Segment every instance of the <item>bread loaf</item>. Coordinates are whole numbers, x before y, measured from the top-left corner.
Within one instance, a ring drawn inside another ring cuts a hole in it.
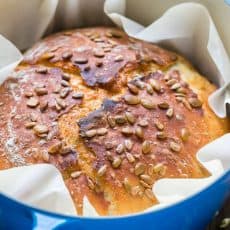
[[[201,147],[229,131],[228,120],[218,118],[210,109],[208,105],[208,96],[217,88],[196,71],[185,59],[174,53],[165,50],[155,45],[131,38],[118,29],[100,27],[74,30],[62,32],[48,37],[38,43],[24,54],[24,59],[0,88],[0,169],[39,163],[49,163],[55,165],[61,172],[75,204],[77,212],[82,214],[82,200],[85,195],[100,215],[120,215],[142,211],[158,202],[151,189],[155,181],[161,178],[201,178],[209,176],[208,172],[200,165],[196,158],[196,153]]]

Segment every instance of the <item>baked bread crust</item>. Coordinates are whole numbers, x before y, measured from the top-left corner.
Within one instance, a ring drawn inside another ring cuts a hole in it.
[[[0,88],[0,169],[30,164],[45,162],[53,164],[60,170],[76,206],[78,213],[82,213],[82,197],[86,195],[100,215],[118,215],[141,211],[157,203],[156,199],[150,189],[153,183],[158,179],[164,177],[184,177],[201,178],[209,175],[207,171],[199,165],[195,157],[197,150],[207,143],[229,131],[228,120],[219,118],[210,110],[207,100],[209,95],[215,90],[215,86],[210,83],[195,71],[188,62],[178,55],[151,44],[130,38],[119,29],[99,27],[62,32],[44,39],[26,53],[23,60],[10,77]]]

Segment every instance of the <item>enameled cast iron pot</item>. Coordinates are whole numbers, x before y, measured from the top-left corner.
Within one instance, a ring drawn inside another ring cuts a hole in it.
[[[73,217],[55,214],[30,207],[9,198],[2,194],[0,194],[0,229],[12,230],[16,229],[21,230],[33,229],[40,230],[52,229],[59,230],[79,230],[89,230],[93,229],[104,230],[118,230],[127,229],[138,230],[144,228],[150,230],[204,230],[215,214],[218,209],[222,206],[224,202],[230,194],[230,171],[229,171],[207,188],[183,201],[177,203],[161,210],[140,214],[121,217],[90,218],[82,217]]]

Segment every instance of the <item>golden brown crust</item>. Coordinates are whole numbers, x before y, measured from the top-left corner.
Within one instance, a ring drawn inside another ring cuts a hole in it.
[[[34,163],[45,162],[54,164],[62,173],[79,213],[82,213],[82,198],[86,195],[100,215],[111,215],[132,213],[143,210],[158,202],[149,189],[154,181],[162,177],[204,177],[209,174],[200,166],[195,157],[196,151],[205,144],[229,131],[227,119],[218,119],[209,107],[207,100],[209,95],[215,90],[214,86],[201,76],[181,57],[151,44],[132,39],[116,28],[90,28],[63,32],[46,38],[26,53],[24,60],[17,68],[10,78],[0,88],[0,169]],[[124,125],[116,125],[111,128],[108,124],[108,115],[112,117],[125,114],[127,112],[131,113],[127,115],[131,121],[127,122],[127,117]],[[126,142],[126,150],[120,154],[117,146],[126,140],[130,140],[134,143]],[[148,99],[130,106],[125,100],[135,104],[136,96],[140,99]],[[139,127],[136,135],[131,133]],[[132,113],[137,121],[132,122]],[[142,89],[138,84],[145,84]],[[134,79],[138,75],[142,78]],[[141,131],[145,131],[142,138]],[[162,131],[166,134],[165,140]]]

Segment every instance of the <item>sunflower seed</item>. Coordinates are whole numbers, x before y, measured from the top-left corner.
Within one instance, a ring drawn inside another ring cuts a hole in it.
[[[48,71],[49,70],[45,67],[39,67],[41,68],[37,68],[36,71],[38,73],[42,74],[46,74]]]
[[[71,178],[75,179],[79,177],[81,174],[82,176],[82,172],[80,171],[75,171],[70,174]]]
[[[125,135],[132,135],[133,133],[133,129],[130,127],[124,127],[123,129],[122,127],[121,133]]]
[[[161,131],[156,133],[156,137],[161,140],[163,140],[167,138],[166,134],[164,133],[166,132]]]
[[[42,152],[41,156],[42,158],[45,162],[49,162],[49,160],[50,156],[49,156],[48,152]]]
[[[161,163],[159,163],[155,165],[153,169],[154,172],[157,173],[158,173],[163,169],[164,165]]]
[[[124,144],[119,144],[116,149],[116,151],[118,154],[122,154],[124,152],[125,148]]]
[[[145,154],[149,154],[151,151],[151,142],[147,140],[145,140],[142,144],[142,153]]]
[[[69,87],[70,86],[68,82],[68,81],[65,80],[61,80],[61,85],[64,87]]]
[[[55,100],[57,104],[57,105],[61,107],[61,109],[65,109],[67,106],[64,100],[63,100],[59,98],[55,98]]]
[[[128,193],[131,189],[131,185],[128,179],[129,178],[124,178],[123,184],[127,192],[128,190]]]
[[[108,131],[107,128],[101,128],[97,129],[97,135],[103,136],[103,135],[107,134]]]
[[[154,182],[153,181],[152,179],[149,175],[145,174],[141,174],[143,175],[140,175],[140,178],[145,182],[150,185]]]
[[[130,139],[126,139],[124,142],[125,148],[129,151],[132,149],[133,145],[133,143]]]
[[[140,103],[140,99],[136,96],[130,95],[125,95],[124,98],[125,102],[129,105],[136,105]]]
[[[181,150],[181,145],[175,142],[171,141],[169,145],[170,149],[175,152],[180,152]]]
[[[168,109],[169,108],[169,104],[166,102],[160,102],[162,103],[158,103],[158,107],[161,109]]]
[[[174,112],[173,108],[169,108],[166,113],[166,115],[168,118],[172,118],[174,113]]]
[[[95,185],[92,179],[88,177],[87,176],[88,187],[93,190],[95,189]]]
[[[90,137],[89,138],[93,137],[97,134],[97,130],[93,129],[89,130],[85,132],[86,137]]]
[[[36,124],[36,122],[27,122],[25,125],[26,128],[29,129],[33,128]]]
[[[150,190],[151,186],[144,181],[142,180],[139,181],[141,185],[145,188],[149,188]]]
[[[133,186],[131,189],[131,195],[134,196],[140,195],[142,192],[142,191],[141,187],[137,185],[138,186]]]
[[[66,87],[66,88],[61,89],[60,94],[61,99],[62,98],[66,98],[68,95],[70,91],[70,88]]]
[[[112,128],[116,126],[116,124],[115,119],[111,116],[107,116],[107,120],[110,127]]]
[[[62,79],[66,81],[70,81],[71,77],[69,74],[65,73],[62,74]]]
[[[83,57],[76,57],[74,60],[75,63],[80,64],[86,64],[88,61],[88,59]]]
[[[56,55],[53,53],[46,53],[41,57],[44,59],[50,59],[54,57]]]
[[[39,136],[41,134],[47,134],[49,131],[48,127],[46,125],[42,125],[36,124],[38,125],[35,125],[33,129],[35,133],[35,134]]]
[[[151,100],[147,99],[141,99],[141,103],[144,108],[149,109],[155,109],[156,107],[156,106]]]
[[[33,97],[29,98],[27,102],[27,106],[33,108],[37,107],[39,104],[39,102],[37,98]]]
[[[144,135],[143,131],[141,127],[137,126],[135,130],[135,134],[138,138],[143,139]]]
[[[139,79],[135,81],[134,84],[140,89],[144,89],[145,85],[145,83]]]
[[[34,95],[33,92],[29,91],[28,91],[24,93],[25,97],[29,97],[28,98],[33,96]]]
[[[174,84],[169,88],[172,90],[176,90],[180,88],[181,86],[181,84],[180,83],[176,83]]]
[[[177,83],[177,80],[176,79],[172,79],[168,81],[167,81],[166,85],[169,86],[171,86]]]
[[[182,100],[183,105],[189,110],[193,110],[192,109],[188,101],[184,98]]]
[[[52,154],[56,154],[59,153],[59,152],[62,147],[62,142],[58,142],[49,147],[48,152],[48,153]]]
[[[112,149],[114,147],[114,143],[112,142],[105,142],[105,146],[106,150]]]
[[[118,115],[114,117],[116,123],[118,124],[122,124],[126,123],[126,118],[122,115]]]
[[[48,102],[47,101],[43,101],[41,102],[39,107],[41,112],[44,112],[48,107]]]
[[[143,127],[147,127],[149,123],[148,122],[146,119],[141,119],[138,123],[139,126]]]
[[[135,162],[135,159],[132,154],[127,152],[126,155],[127,160],[128,158],[129,163],[131,163]]]
[[[159,82],[158,81],[154,79],[150,79],[150,82],[149,82],[152,87],[156,92],[160,92],[161,91],[161,87]]]
[[[154,125],[155,123],[156,128],[160,131],[162,131],[164,128],[163,122],[162,124],[159,120],[155,120]]]
[[[130,83],[127,84],[127,85],[130,92],[134,94],[138,94],[139,93],[139,89],[134,85]]]
[[[76,99],[80,99],[84,98],[84,94],[82,93],[73,93],[72,96],[72,98]]]
[[[183,95],[187,94],[186,89],[182,87],[179,88],[175,91],[178,93],[185,94]]]
[[[116,156],[116,157],[113,158],[112,164],[113,168],[118,168],[121,164],[121,158]]]
[[[188,139],[190,134],[189,133],[188,129],[184,128],[182,128],[181,131],[181,137],[182,141],[186,142]]]
[[[146,90],[148,94],[152,95],[154,91],[153,90],[152,86],[150,84],[146,84]]]
[[[193,98],[189,98],[188,101],[190,105],[194,108],[198,108],[202,106],[202,102],[197,98],[191,97]]]
[[[139,162],[135,165],[134,171],[136,176],[137,175],[138,176],[144,173],[146,168],[146,167],[143,163]]]
[[[152,200],[154,199],[154,197],[153,193],[151,189],[145,189],[145,192],[144,192],[147,197]]]
[[[122,33],[118,31],[114,30],[111,30],[110,32],[113,37],[116,38],[121,38],[122,37]]]
[[[125,115],[127,120],[130,124],[134,124],[136,120],[135,116],[130,112],[126,112]]]
[[[124,60],[123,56],[121,55],[117,55],[116,57],[115,55],[114,61],[116,62],[120,62]]]
[[[100,177],[104,175],[105,175],[107,169],[107,165],[102,165],[104,166],[101,166],[97,173],[98,176]]]
[[[103,51],[103,50],[96,49],[94,52],[94,56],[98,58],[103,58],[105,55]]]
[[[73,56],[72,53],[71,53],[67,51],[63,53],[62,56],[63,59],[69,59]]]

